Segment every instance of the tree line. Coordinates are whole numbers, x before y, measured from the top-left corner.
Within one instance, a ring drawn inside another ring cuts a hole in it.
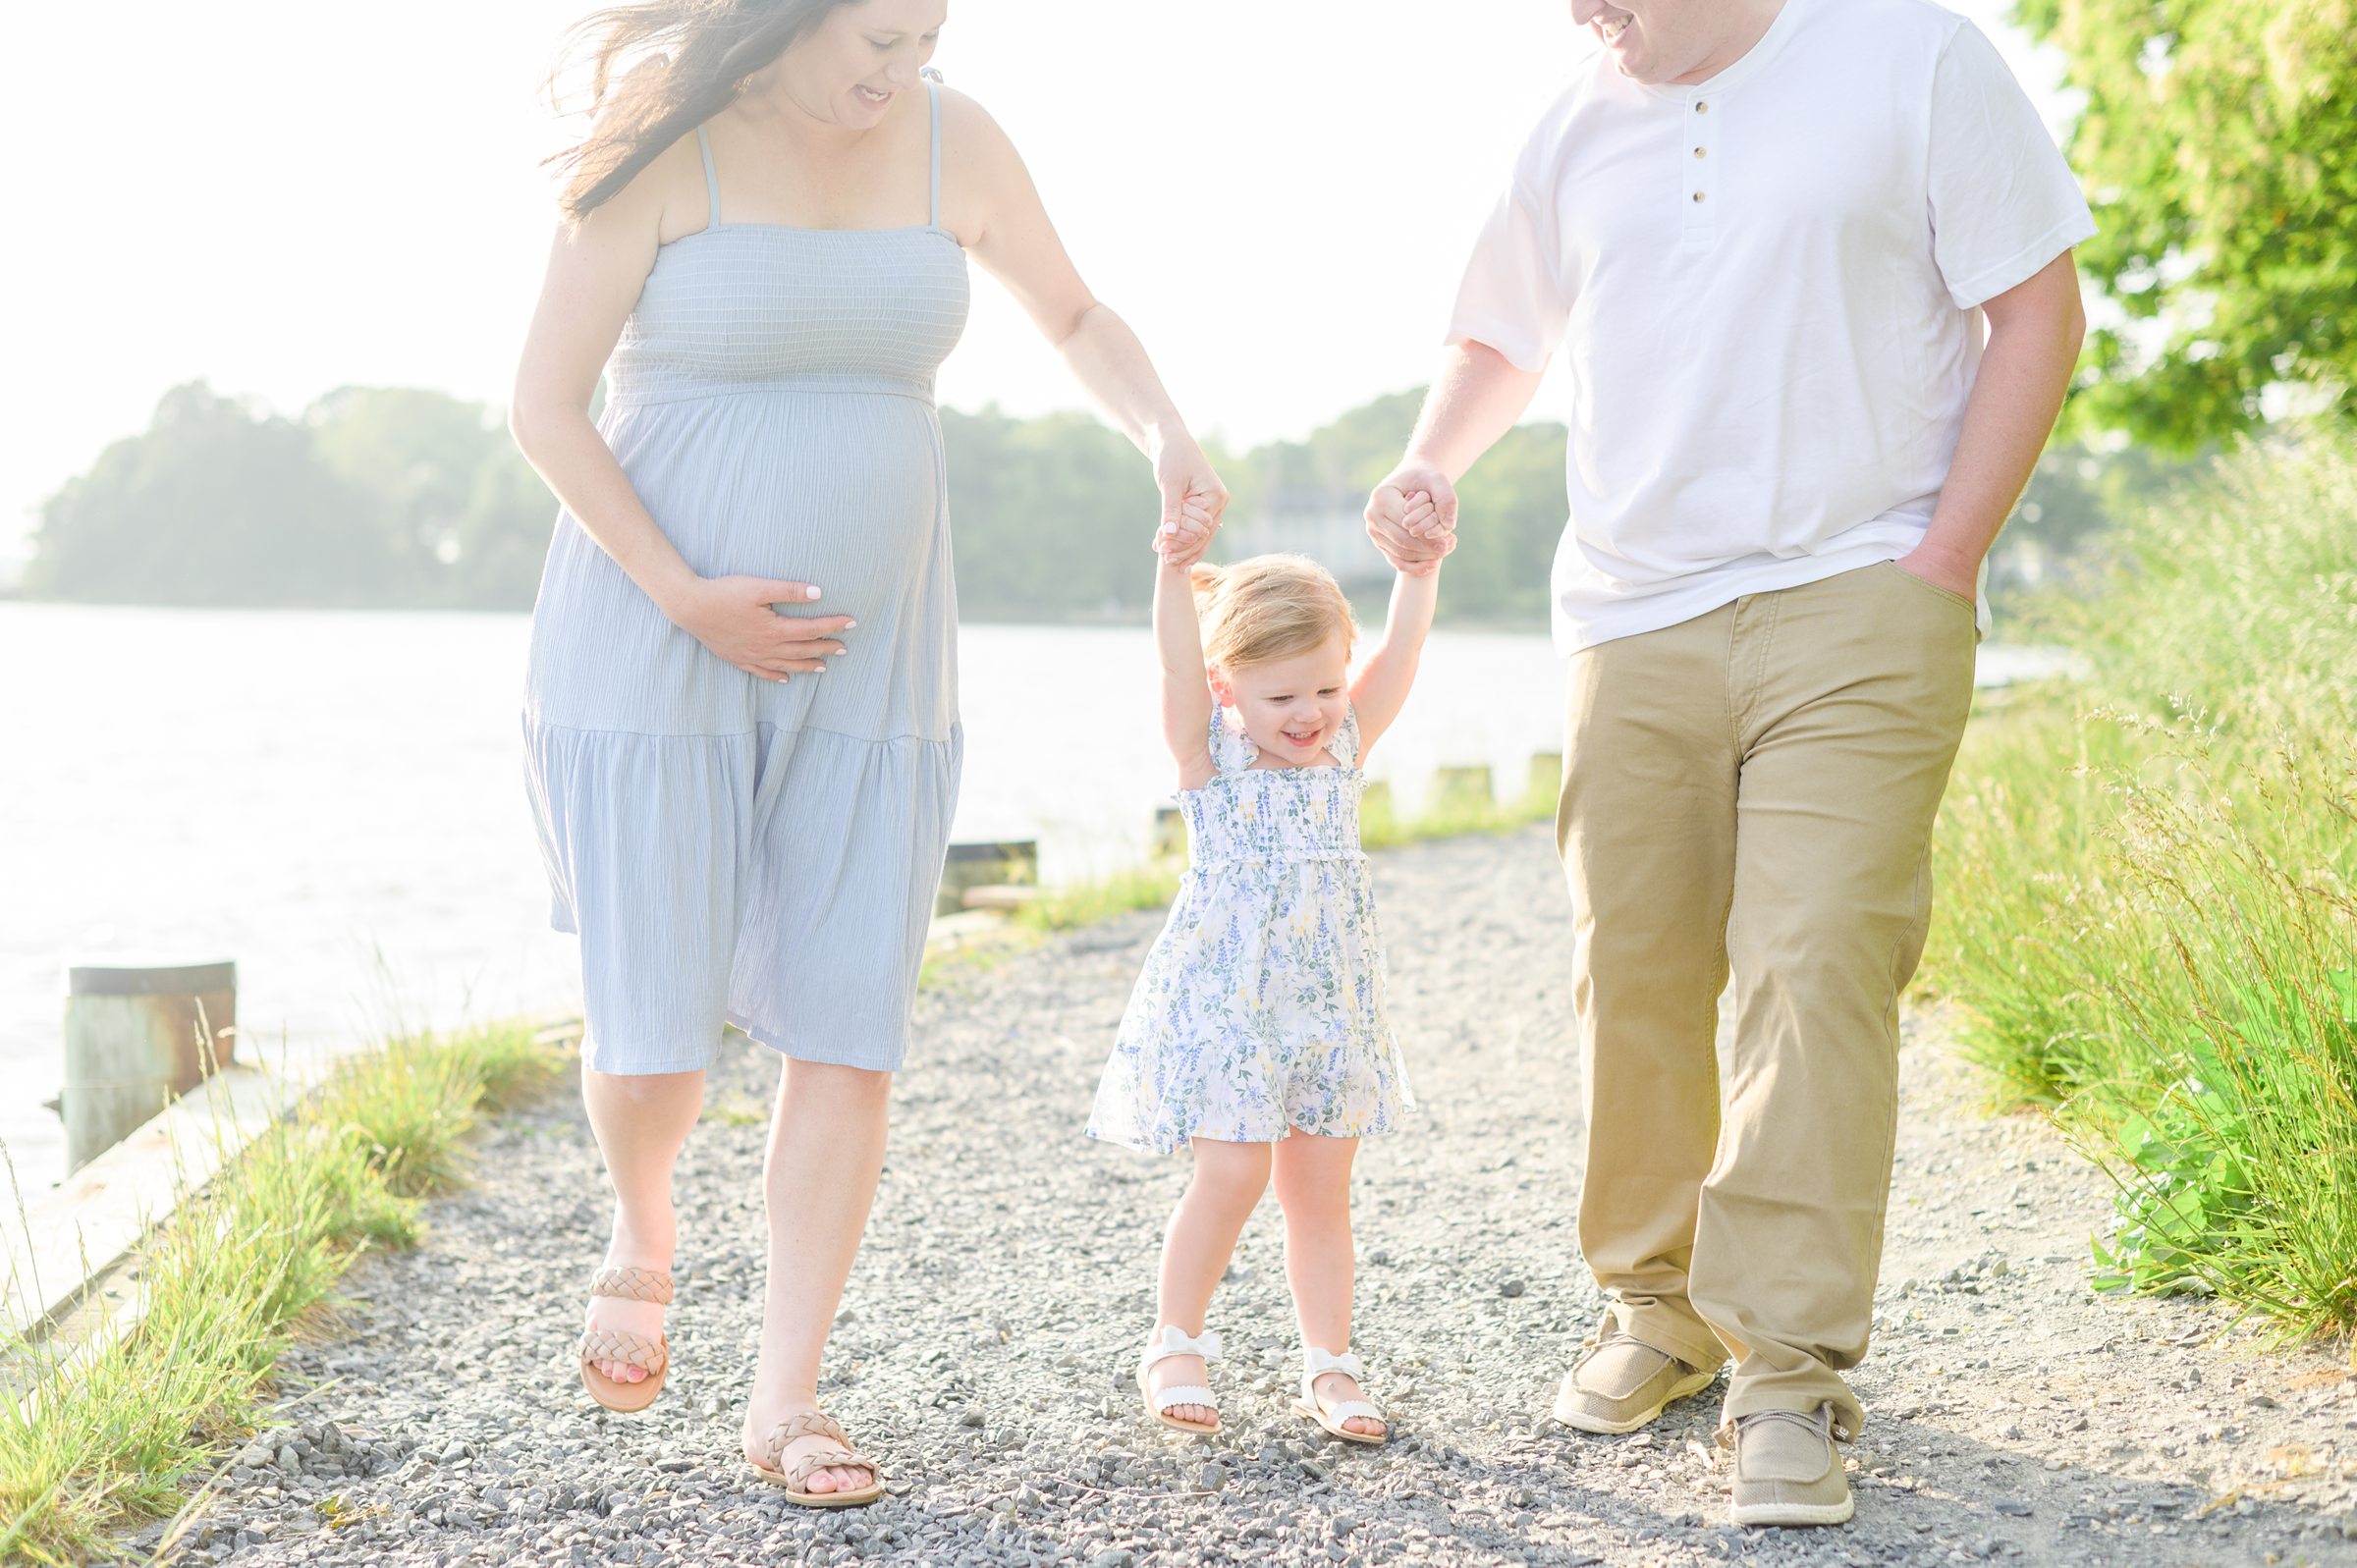
[[[557,509],[490,407],[423,389],[343,388],[292,416],[194,382],[166,393],[146,430],[115,442],[42,507],[23,591],[58,600],[204,606],[529,609]],[[1024,417],[943,408],[952,524],[962,612],[976,622],[1142,620],[1150,602],[1149,539],[1159,503],[1147,466],[1122,437],[1082,412]],[[1547,568],[1563,514],[1562,425],[1517,429],[1466,483],[1464,545],[1451,566],[1451,613],[1461,618],[1533,622],[1545,616]],[[1349,411],[1305,439],[1217,456],[1234,491],[1227,543],[1248,545],[1269,508],[1353,514],[1404,444],[1420,394],[1407,391]]]
[[[206,606],[525,610],[532,604],[557,507],[490,408],[432,390],[339,389],[293,417],[192,382],[166,394],[146,430],[117,442],[44,505],[23,589],[28,596],[76,601]],[[1140,621],[1151,602],[1146,543],[1159,504],[1147,467],[1122,437],[1082,412],[1025,416],[942,409],[961,613],[974,622]],[[1213,455],[1233,492],[1222,554],[1304,547],[1356,587],[1383,570],[1354,520],[1368,491],[1399,456],[1422,397],[1420,388],[1377,398],[1300,439]],[[1564,519],[1564,427],[1537,422],[1512,430],[1462,482],[1460,547],[1449,564],[1444,608],[1450,619],[1534,626],[1545,622],[1552,556]],[[2048,455],[2006,541],[2000,568],[2030,576],[2066,562],[2127,497],[2150,489],[2156,466],[2146,455],[2068,446]]]

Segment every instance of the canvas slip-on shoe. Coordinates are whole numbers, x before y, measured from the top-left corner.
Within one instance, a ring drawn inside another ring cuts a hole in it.
[[[1840,1524],[1852,1518],[1854,1506],[1833,1435],[1832,1406],[1828,1403],[1812,1413],[1773,1410],[1738,1416],[1731,1425],[1735,1458],[1731,1520],[1738,1525],[1799,1526]]]
[[[1671,1401],[1700,1392],[1714,1381],[1716,1370],[1699,1370],[1623,1333],[1609,1330],[1579,1358],[1563,1378],[1552,1414],[1557,1421],[1580,1431],[1606,1435],[1630,1433],[1656,1420]]]

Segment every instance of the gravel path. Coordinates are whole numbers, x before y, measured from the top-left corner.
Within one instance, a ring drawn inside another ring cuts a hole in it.
[[[1362,1154],[1359,1346],[1399,1434],[1387,1450],[1343,1449],[1286,1413],[1293,1349],[1273,1201],[1256,1216],[1213,1313],[1232,1357],[1215,1370],[1230,1428],[1207,1444],[1148,1425],[1127,1380],[1150,1316],[1154,1250],[1186,1166],[1087,1144],[1077,1130],[1155,917],[1137,916],[941,978],[920,1001],[921,1042],[897,1093],[893,1152],[832,1351],[828,1404],[887,1466],[894,1495],[867,1511],[798,1511],[736,1461],[737,1401],[750,1372],[762,1245],[754,1183],[776,1061],[752,1046],[730,1054],[679,1176],[682,1238],[672,1384],[651,1418],[608,1418],[587,1402],[567,1359],[608,1208],[575,1097],[504,1120],[480,1150],[481,1186],[432,1208],[426,1244],[356,1270],[342,1334],[297,1354],[282,1422],[248,1446],[168,1555],[245,1563],[1066,1563],[1110,1568],[1204,1563],[1864,1564],[1868,1563],[2357,1564],[2357,1379],[2330,1354],[2249,1349],[2213,1306],[2099,1299],[2082,1282],[2087,1236],[2108,1215],[2107,1184],[2032,1117],[1986,1119],[1928,1017],[1911,1019],[1899,1162],[1875,1353],[1856,1378],[1870,1420],[1854,1454],[1857,1521],[1834,1532],[1745,1532],[1725,1525],[1727,1464],[1711,1447],[1717,1389],[1630,1438],[1581,1437],[1544,1421],[1555,1380],[1601,1307],[1571,1241],[1578,1134],[1563,893],[1543,833],[1415,846],[1377,857],[1398,1025],[1426,1110],[1420,1125]]]

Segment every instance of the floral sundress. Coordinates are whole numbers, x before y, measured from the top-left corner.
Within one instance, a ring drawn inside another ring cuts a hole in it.
[[[1386,1015],[1384,962],[1359,823],[1358,722],[1351,709],[1329,748],[1338,766],[1252,769],[1258,750],[1232,710],[1222,707],[1210,722],[1210,753],[1218,772],[1205,785],[1177,795],[1188,832],[1190,864],[1129,1000],[1095,1100],[1087,1135],[1153,1153],[1177,1153],[1195,1137],[1241,1142],[1279,1142],[1292,1131],[1354,1138],[1391,1132],[1413,1104],[1405,1067]]]

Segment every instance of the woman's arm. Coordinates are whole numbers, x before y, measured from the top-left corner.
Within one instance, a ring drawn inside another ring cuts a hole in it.
[[[1352,701],[1359,720],[1359,764],[1400,713],[1412,685],[1437,604],[1438,565],[1418,574],[1402,570],[1397,575],[1382,642],[1368,658],[1352,687]]]
[[[769,608],[776,604],[807,605],[821,590],[808,584],[750,577],[703,578],[688,565],[650,514],[588,415],[598,379],[654,262],[664,215],[660,192],[666,164],[681,153],[675,145],[612,200],[555,238],[542,290],[520,362],[510,409],[510,429],[525,457],[578,523],[670,619],[737,668],[771,679],[824,669],[822,655],[843,652],[834,635],[851,623],[847,617],[787,618]]]
[[[1153,615],[1157,646],[1162,669],[1162,717],[1166,742],[1179,766],[1181,789],[1194,789],[1208,783],[1216,771],[1207,743],[1213,705],[1202,653],[1199,620],[1188,567],[1165,555],[1157,564]]]
[[[1090,294],[1058,237],[1024,164],[1002,129],[972,100],[944,90],[943,104],[978,214],[975,231],[962,238],[970,253],[1015,297],[1107,417],[1152,461],[1163,503],[1158,541],[1177,540],[1181,568],[1202,557],[1229,496],[1161,382],[1140,341],[1124,322]]]

